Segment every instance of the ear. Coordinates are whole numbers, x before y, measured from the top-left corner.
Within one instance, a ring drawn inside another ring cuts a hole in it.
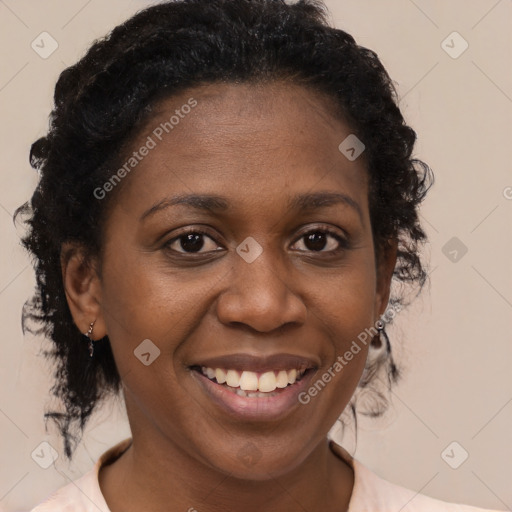
[[[95,322],[91,338],[95,340],[103,338],[107,334],[101,308],[101,282],[96,268],[95,261],[88,257],[84,247],[77,243],[67,242],[62,245],[60,257],[63,283],[67,301],[75,324],[82,333],[86,333],[91,323]]]
[[[380,318],[386,310],[390,295],[391,282],[397,259],[398,241],[397,239],[389,239],[384,245],[381,250],[377,264],[377,280],[376,295],[375,310]]]

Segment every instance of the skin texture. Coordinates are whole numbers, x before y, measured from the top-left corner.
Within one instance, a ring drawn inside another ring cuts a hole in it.
[[[325,436],[352,397],[366,362],[366,347],[307,405],[296,405],[279,421],[234,421],[209,399],[188,367],[200,359],[235,353],[264,354],[293,353],[318,361],[314,383],[367,327],[373,326],[387,306],[391,276],[396,260],[396,245],[376,264],[369,213],[367,174],[362,156],[351,163],[337,148],[351,132],[349,125],[331,116],[330,100],[299,86],[276,82],[268,85],[215,84],[194,88],[161,102],[131,147],[138,150],[153,130],[193,96],[198,105],[144,158],[118,188],[105,225],[101,265],[83,265],[79,251],[65,262],[63,273],[67,297],[75,321],[83,333],[95,319],[94,340],[108,334],[121,377],[134,444],[115,463],[100,470],[100,487],[112,512],[149,509],[153,511],[186,510],[194,506],[198,511],[243,510],[346,510],[353,487],[353,471],[330,451]],[[221,212],[200,211],[186,206],[170,206],[140,220],[143,213],[172,194],[216,194],[226,198],[230,208]],[[342,203],[302,212],[288,208],[287,201],[297,194],[331,191],[347,195],[358,204],[359,210]],[[190,254],[179,237],[187,227],[207,229],[203,247]],[[148,338],[161,350],[160,356],[147,367],[133,355],[135,347]],[[236,253],[236,247],[250,235],[263,247],[263,253],[249,264]],[[346,249],[331,235],[326,235],[324,247],[307,244],[307,232],[325,232],[326,226],[349,241]],[[247,464],[240,456],[251,442],[261,455],[255,464]]]

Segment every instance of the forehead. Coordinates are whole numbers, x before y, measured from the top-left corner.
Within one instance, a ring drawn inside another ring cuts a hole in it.
[[[259,143],[265,147],[286,143],[290,146],[323,148],[328,144],[334,145],[337,149],[339,136],[350,132],[350,127],[333,113],[339,110],[334,100],[326,95],[292,83],[282,82],[262,83],[243,83],[239,84],[223,83],[209,84],[190,89],[177,95],[159,102],[153,109],[153,116],[146,126],[146,130],[170,119],[170,115],[184,109],[192,97],[197,102],[197,106],[176,124],[172,130],[172,137],[166,138],[164,133],[165,142],[185,143],[181,149],[187,150],[186,138],[190,137],[190,132],[205,145],[217,139],[215,143],[210,144],[212,150],[219,141],[225,146],[243,139],[250,144],[248,149],[257,148]],[[240,146],[236,148],[241,154],[246,146]]]
[[[340,152],[338,146],[351,132],[351,127],[338,117],[334,117],[335,104],[330,98],[297,85],[286,83],[266,84],[211,84],[189,89],[159,102],[153,108],[153,112],[129,150],[136,151],[151,139],[153,145],[131,174],[122,195],[130,206],[141,213],[151,203],[177,193],[211,193],[231,196],[230,204],[275,202],[277,197],[290,198],[293,188],[305,192],[312,189],[335,189],[361,197],[366,194],[367,176],[363,157],[351,162]]]

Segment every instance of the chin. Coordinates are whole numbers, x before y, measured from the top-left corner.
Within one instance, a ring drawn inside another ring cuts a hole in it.
[[[284,475],[292,471],[301,464],[308,454],[302,449],[298,448],[296,453],[285,450],[282,443],[280,449],[276,449],[271,446],[265,448],[261,447],[261,443],[249,441],[242,442],[239,449],[231,452],[235,444],[229,446],[223,454],[220,461],[218,457],[214,455],[208,458],[210,465],[218,471],[237,479],[252,481],[267,481]]]

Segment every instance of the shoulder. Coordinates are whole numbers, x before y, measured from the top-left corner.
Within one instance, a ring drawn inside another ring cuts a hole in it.
[[[101,466],[112,462],[117,458],[128,448],[131,443],[131,438],[122,441],[108,450],[100,456],[93,468],[78,479],[62,487],[48,496],[48,497],[29,512],[110,512],[110,511],[101,492],[98,479],[99,470]]]
[[[389,510],[398,510],[404,512],[491,512],[491,511],[463,504],[450,503],[426,496],[417,492],[400,486],[387,481],[381,478],[357,461],[355,461],[355,474],[359,476],[356,479],[358,486],[354,486],[354,507],[353,512],[360,510],[374,511]],[[357,500],[361,503],[361,507],[356,504]],[[352,508],[348,510],[352,512]]]
[[[354,486],[348,512],[377,512],[393,510],[404,512],[500,512],[475,507],[468,505],[445,502],[419,493],[384,480],[370,470],[360,462],[355,459],[342,447],[331,441],[331,448],[337,455],[351,465],[354,471]]]
[[[93,511],[109,512],[108,509],[102,508],[97,504],[98,500],[97,492],[95,488],[95,474],[94,468],[78,479],[72,482],[54,492],[41,503],[31,510],[31,512],[86,512]]]

